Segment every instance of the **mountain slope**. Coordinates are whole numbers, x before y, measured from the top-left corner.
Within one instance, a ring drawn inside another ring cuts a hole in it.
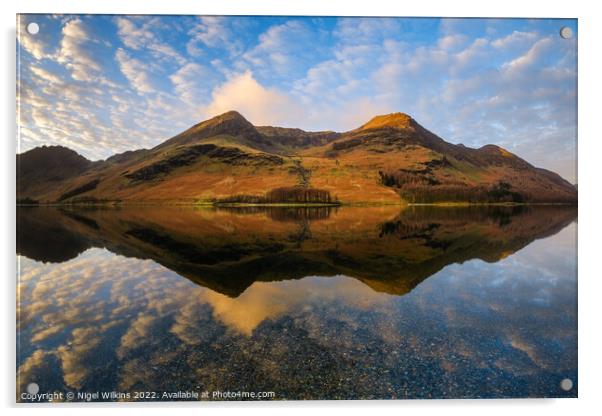
[[[343,203],[463,202],[555,202],[576,203],[577,189],[554,172],[538,168],[498,146],[488,145],[475,149],[449,143],[424,128],[408,115],[396,113],[375,117],[355,130],[343,133],[328,132],[306,132],[302,130],[267,126],[255,127],[237,112],[231,111],[198,124],[152,149],[126,152],[99,162],[91,162],[65,148],[38,148],[17,156],[19,165],[18,197],[32,199],[43,203],[52,202],[68,203],[110,201],[133,202],[292,202],[337,200]]]
[[[25,201],[28,199],[34,199],[39,195],[44,193],[48,188],[52,188],[65,181],[77,178],[95,164],[74,151],[65,147],[59,146],[43,146],[31,150],[22,154],[18,154],[16,158],[17,174],[17,200]]]
[[[273,144],[257,131],[255,127],[236,111],[231,111],[200,123],[155,147],[153,150],[157,150],[161,149],[210,141],[212,139],[221,138],[228,142],[238,143],[253,148],[261,150],[273,150]]]
[[[515,155],[495,145],[488,145],[475,149],[449,143],[424,128],[406,114],[396,113],[383,116],[377,116],[359,128],[343,134],[340,138],[330,144],[306,150],[303,154],[307,157],[337,159],[339,166],[352,166],[357,169],[370,172],[375,180],[397,192],[404,199],[410,202],[569,202],[576,201],[577,192],[574,186],[553,172],[537,168]]]

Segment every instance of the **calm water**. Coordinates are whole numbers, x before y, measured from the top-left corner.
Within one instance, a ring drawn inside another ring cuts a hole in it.
[[[577,397],[577,333],[576,208],[550,206],[525,208],[444,208],[418,207],[402,210],[398,207],[319,209],[209,209],[140,207],[116,209],[19,208],[17,249],[20,271],[18,286],[17,395],[34,381],[42,392],[77,393],[120,393],[123,399],[166,399],[162,393],[197,392],[201,399],[225,399],[213,392],[273,392],[273,399],[358,399],[512,397]],[[574,384],[570,391],[562,390],[559,383],[568,377]]]

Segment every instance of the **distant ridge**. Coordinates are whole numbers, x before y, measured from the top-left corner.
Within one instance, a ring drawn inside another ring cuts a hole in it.
[[[135,150],[112,156],[105,161],[91,162],[70,149],[58,146],[45,146],[17,155],[17,199],[42,203],[123,203],[141,201],[153,202],[216,203],[223,201],[273,201],[274,195],[299,201],[322,194],[325,200],[340,203],[554,203],[577,203],[577,188],[553,172],[536,167],[501,147],[491,144],[476,149],[449,143],[423,127],[410,116],[400,112],[376,116],[356,129],[341,133],[331,131],[307,132],[300,129],[269,126],[256,127],[236,111],[230,111],[199,123],[153,148]]]

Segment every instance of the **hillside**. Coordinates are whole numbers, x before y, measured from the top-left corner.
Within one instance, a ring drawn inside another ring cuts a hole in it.
[[[60,147],[42,147],[17,155],[17,199],[22,202],[53,203],[72,203],[105,201],[198,203],[223,202],[316,202],[359,203],[502,202],[550,202],[577,203],[577,189],[555,173],[535,167],[517,156],[495,145],[487,145],[477,149],[448,143],[420,125],[408,115],[401,113],[376,116],[358,128],[344,133],[326,132],[307,132],[297,129],[266,126],[256,127],[234,110],[200,123],[151,149],[142,149],[115,155],[104,161],[91,162],[71,150]]]
[[[21,155],[17,155],[16,163],[17,169],[17,179],[18,201],[21,195],[25,195],[21,198],[38,195],[47,192],[48,188],[52,188],[58,186],[64,182],[76,179],[94,164],[74,151],[65,147],[59,146],[43,146],[31,150]],[[27,190],[24,192],[18,192],[21,190]]]

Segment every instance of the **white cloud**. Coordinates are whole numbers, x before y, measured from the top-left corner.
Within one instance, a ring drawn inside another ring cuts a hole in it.
[[[550,38],[543,38],[536,42],[527,53],[509,62],[506,63],[501,67],[505,75],[512,77],[519,75],[535,65],[551,47],[554,44]]]
[[[402,27],[399,20],[392,18],[339,18],[333,35],[338,38],[342,42],[346,44],[380,44],[384,39],[391,38],[398,38],[402,31]]]
[[[52,58],[53,54],[50,50],[51,48],[48,38],[39,34],[33,35],[28,33],[27,28],[28,24],[33,21],[32,17],[27,15],[18,15],[17,30],[17,38],[20,45],[23,48],[37,60]],[[43,31],[47,29],[45,23],[40,22],[40,32],[45,33]]]
[[[531,43],[535,41],[537,37],[537,33],[531,32],[513,31],[512,33],[506,36],[497,39],[491,42],[491,43],[495,48],[504,49]]]
[[[175,90],[179,97],[185,102],[192,105],[197,105],[202,102],[206,101],[210,94],[210,86],[215,77],[214,71],[197,63],[188,63],[182,67],[175,73],[170,76],[170,79],[175,86]]]
[[[137,27],[133,21],[124,17],[117,17],[115,20],[118,30],[118,34],[126,47],[138,50],[154,41],[154,36],[148,29],[141,27]]]
[[[200,16],[195,25],[188,33],[191,37],[187,45],[187,50],[190,55],[197,57],[203,54],[201,44],[211,48],[223,47],[232,55],[239,54],[242,46],[230,28],[229,22],[233,18],[227,18],[219,16]]]
[[[320,53],[322,47],[319,40],[320,34],[316,31],[309,28],[302,22],[298,20],[291,20],[281,24],[272,26],[259,36],[259,43],[253,48],[241,55],[242,60],[236,64],[242,70],[250,68],[255,72],[261,71],[266,78],[272,78],[276,76],[285,76],[289,78],[302,74],[309,66],[309,62],[315,60]]]
[[[289,96],[275,89],[265,88],[255,80],[251,72],[247,72],[230,78],[227,82],[213,90],[211,103],[203,110],[208,117],[212,117],[234,109],[239,112],[255,125],[275,125],[294,126],[294,122],[303,111]]]
[[[122,72],[130,82],[134,89],[140,94],[152,93],[155,89],[152,85],[149,76],[146,71],[146,65],[142,62],[132,57],[120,47],[117,51],[115,56]]]
[[[39,60],[51,57],[51,54],[47,50],[48,46],[39,38],[35,38],[34,36],[29,34],[25,31],[21,31],[18,38],[20,45],[36,59]]]
[[[468,37],[462,34],[449,34],[451,35],[446,35],[442,37],[438,40],[437,44],[440,49],[449,50],[455,50],[465,45],[468,40]]]
[[[477,38],[472,44],[465,49],[455,55],[454,58],[455,70],[463,70],[468,66],[477,64],[481,64],[489,52],[489,41],[484,38]]]
[[[73,79],[80,81],[92,81],[95,77],[95,73],[101,72],[101,66],[91,54],[90,49],[85,46],[91,39],[86,28],[80,19],[76,19],[67,22],[62,29],[62,38],[56,60],[70,69]]]
[[[138,18],[135,22],[142,22],[138,26],[131,18],[121,17],[117,17],[115,20],[118,30],[118,34],[126,47],[136,50],[147,49],[156,59],[167,60],[174,60],[181,65],[186,64],[186,59],[172,47],[166,43],[161,42],[157,32],[162,26],[156,18],[146,19],[148,18]]]
[[[225,28],[226,21],[224,17],[212,16],[204,16],[199,18],[199,23],[191,32],[196,40],[201,40],[206,46],[215,47],[228,41],[227,32],[228,32]]]
[[[43,80],[50,83],[59,84],[63,84],[64,82],[62,78],[55,74],[43,68],[35,66],[31,66],[30,68],[33,73],[38,77]]]

